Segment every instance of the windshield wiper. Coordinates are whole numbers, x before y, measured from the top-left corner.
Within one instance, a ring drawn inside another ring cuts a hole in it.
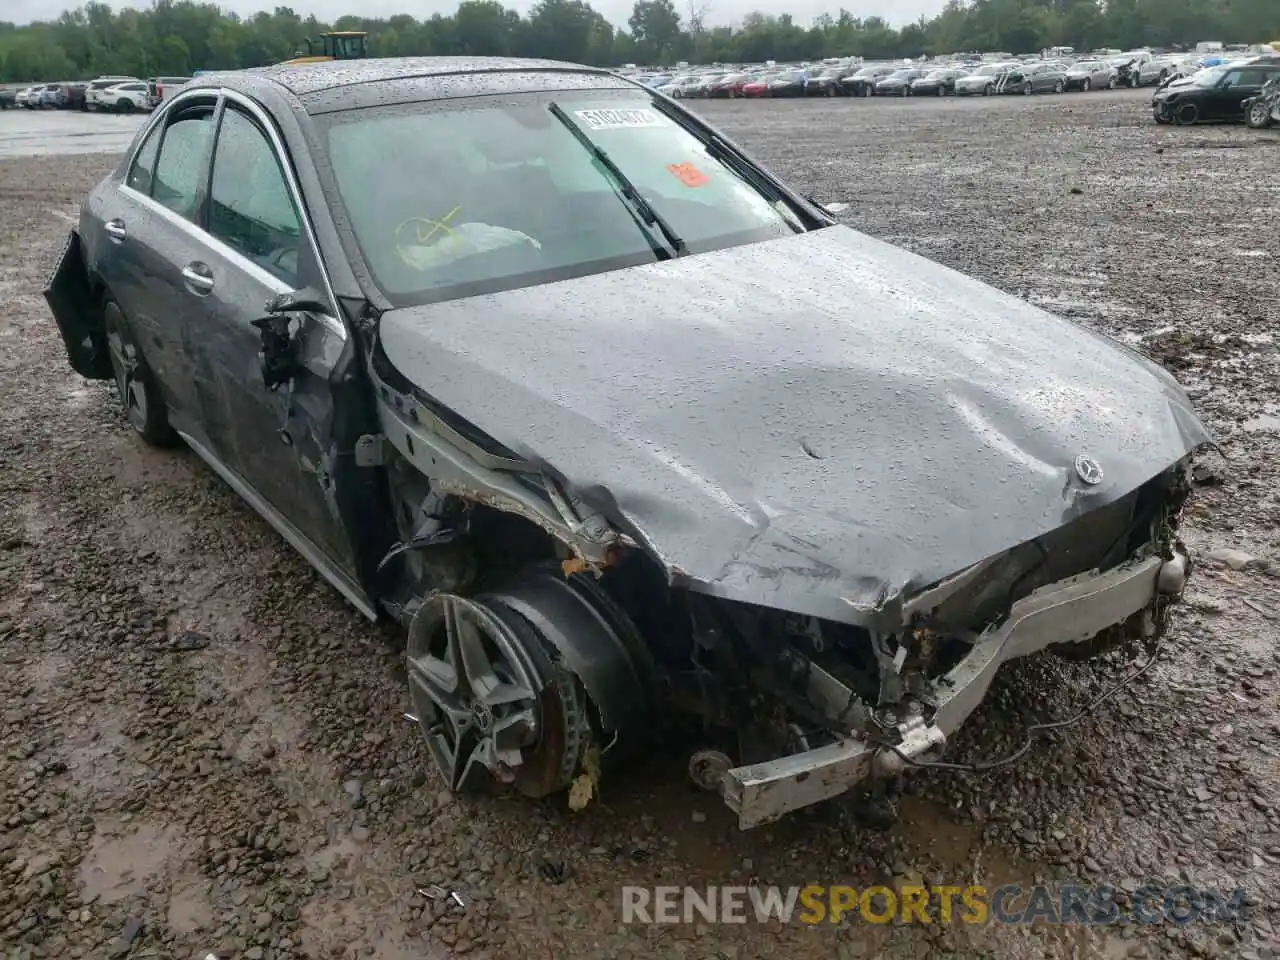
[[[659,214],[641,194],[632,182],[617,166],[605,150],[593,141],[578,124],[573,121],[558,104],[553,102],[548,107],[550,113],[589,151],[615,182],[616,190],[627,205],[628,210],[646,235],[655,253],[666,260],[672,255],[654,239],[648,228],[656,226],[677,257],[687,254],[686,244],[663,216]]]

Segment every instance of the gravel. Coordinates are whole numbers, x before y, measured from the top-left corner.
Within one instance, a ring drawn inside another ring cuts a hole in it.
[[[1142,92],[968,101],[713,103],[696,106],[816,199],[848,203],[846,221],[1127,342],[1167,364],[1188,386],[1223,447],[1189,513],[1184,537],[1202,561],[1156,667],[1075,727],[1042,739],[1020,765],[984,775],[916,774],[890,834],[859,833],[839,803],[743,834],[717,799],[687,785],[679,749],[618,775],[585,813],[499,796],[455,799],[441,789],[407,707],[392,634],[369,625],[191,454],[150,452],[130,437],[110,388],[73,375],[39,292],[80,198],[114,161],[102,155],[0,160],[0,296],[0,945],[13,957],[381,957],[865,957],[1280,956],[1273,891],[1280,885],[1280,718],[1276,695],[1280,555],[1277,551],[1280,397],[1275,281],[1280,232],[1258,220],[1276,209],[1280,137],[1241,129],[1154,127]],[[1071,932],[1003,926],[622,926],[620,884],[803,883],[1110,881],[1132,892],[1148,879],[1248,889],[1254,909],[1245,924],[1133,925]],[[1027,723],[1068,715],[1121,675],[1126,664],[1080,665],[1043,657],[1009,667],[953,748],[954,757],[994,758],[1017,748]]]

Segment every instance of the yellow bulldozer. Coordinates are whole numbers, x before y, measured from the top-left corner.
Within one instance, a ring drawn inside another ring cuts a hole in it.
[[[333,31],[320,34],[318,42],[306,37],[307,54],[300,53],[296,57],[283,62],[290,65],[327,62],[335,60],[354,60],[367,58],[367,33],[362,31]]]

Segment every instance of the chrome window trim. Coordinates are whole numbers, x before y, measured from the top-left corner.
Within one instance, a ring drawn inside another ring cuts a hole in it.
[[[277,293],[289,293],[294,289],[283,281],[216,237],[162,204],[124,183],[118,188],[132,200],[146,207],[148,211],[164,219],[193,238],[213,249],[220,256],[229,260]]]
[[[292,293],[295,289],[204,229],[128,185],[128,177],[146,140],[169,114],[194,100],[214,98],[215,117],[229,100],[245,112],[265,131],[280,167],[284,171],[287,189],[298,213],[302,235],[311,246],[332,315],[317,315],[316,319],[345,342],[348,336],[327,269],[324,264],[308,208],[303,201],[300,187],[275,123],[267,112],[251,99],[235,91],[210,87],[183,91],[156,110],[130,155],[118,188],[132,199],[199,241],[208,245],[220,255],[231,261],[277,293]],[[211,153],[210,170],[215,157]],[[214,154],[217,145],[215,129]]]
[[[129,154],[123,172],[123,183],[127,183],[129,174],[136,162],[139,153],[158,125],[164,122],[169,112],[178,107],[182,100],[193,100],[201,96],[214,98],[215,113],[221,101],[221,91],[211,88],[199,91],[188,91],[175,97],[162,106],[156,109],[142,129],[142,133],[136,141],[136,145]]]

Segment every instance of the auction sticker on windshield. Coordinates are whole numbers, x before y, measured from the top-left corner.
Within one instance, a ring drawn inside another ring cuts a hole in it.
[[[589,128],[594,130],[626,128],[659,127],[663,125],[656,112],[646,109],[631,108],[633,109],[594,109],[575,111],[576,116]]]

